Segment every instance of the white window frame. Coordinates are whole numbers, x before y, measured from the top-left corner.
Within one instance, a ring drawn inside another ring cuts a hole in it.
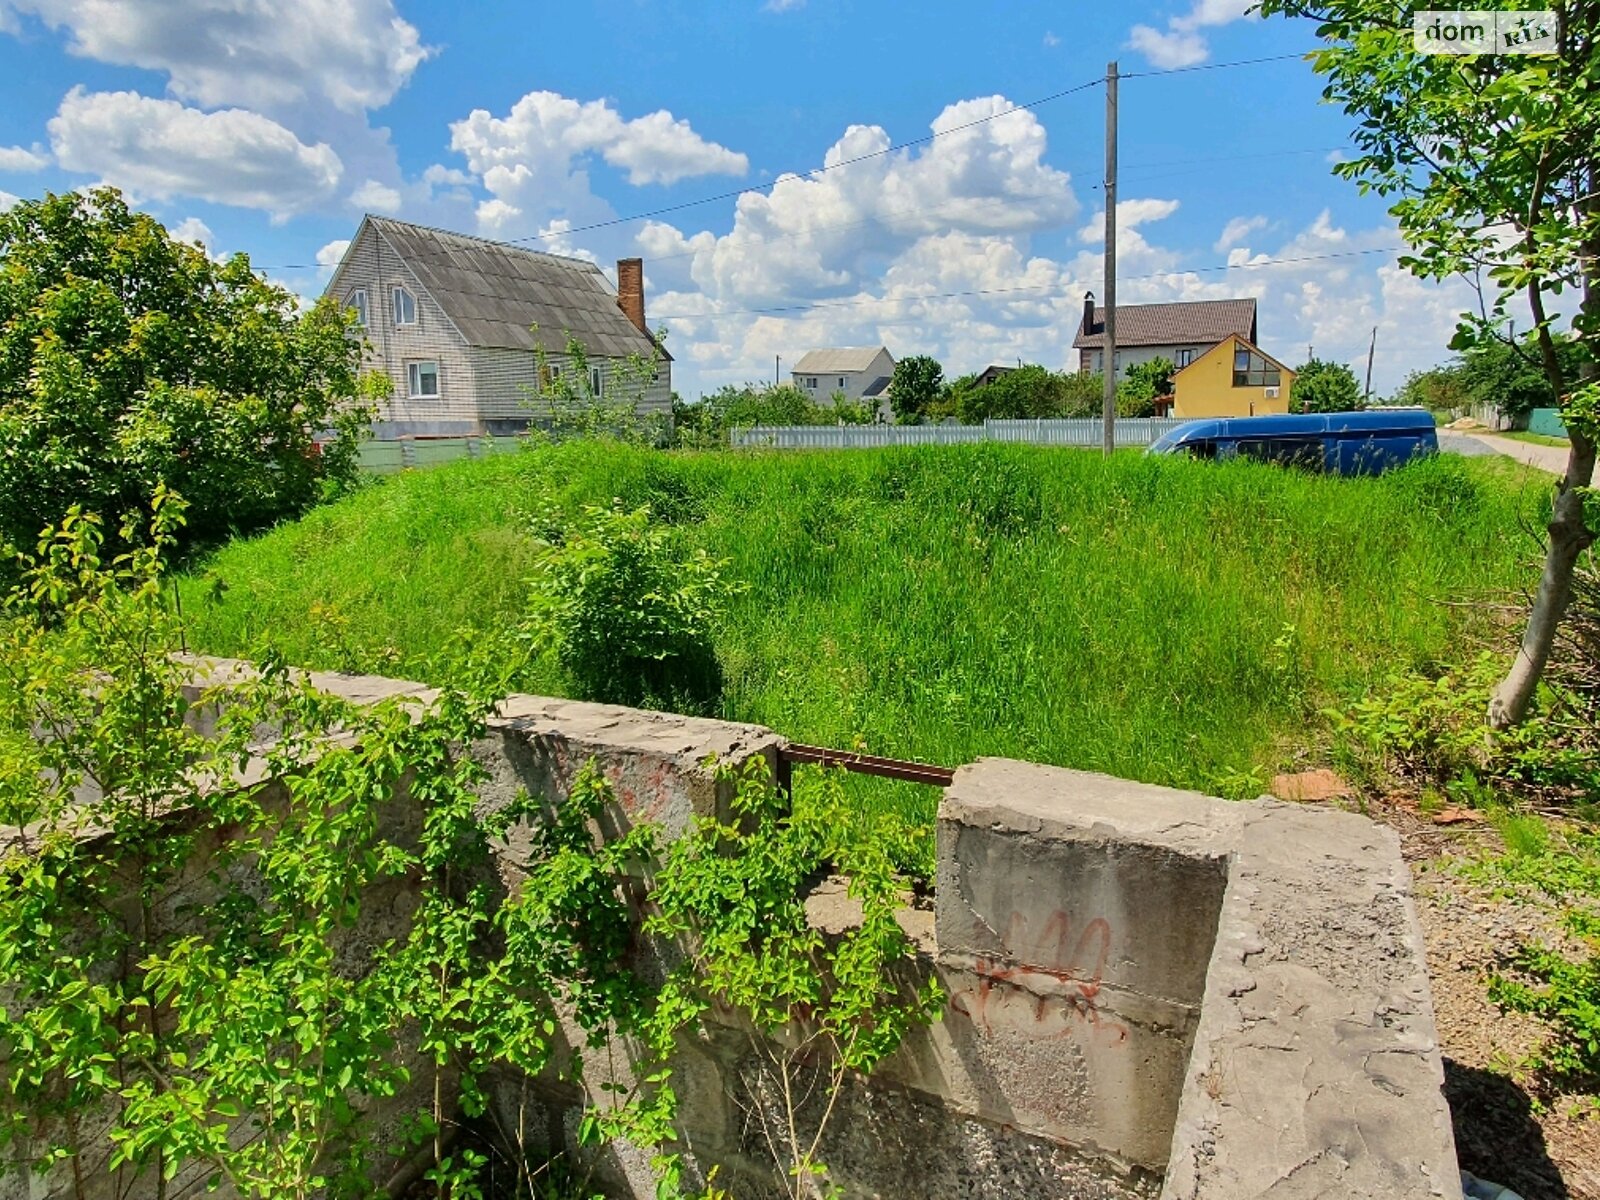
[[[363,328],[369,328],[368,291],[363,287],[352,288],[346,296],[346,308],[351,308],[356,311],[359,325]]]
[[[1175,365],[1180,368],[1184,367],[1193,362],[1196,355],[1195,349],[1191,348],[1182,348],[1177,351],[1177,360]]]
[[[409,360],[407,364],[408,399],[439,399],[442,392],[440,369],[438,360]],[[421,368],[431,367],[435,386],[434,392],[426,393],[421,390],[423,377],[428,373]]]
[[[818,385],[818,381],[816,377],[811,377],[807,376],[805,386],[810,390],[815,390]]]
[[[847,386],[845,377],[838,377],[838,386],[839,390],[844,390]]]
[[[396,327],[418,325],[418,312],[416,296],[402,285],[394,285],[391,292],[392,300],[392,313]],[[403,319],[400,300],[402,295],[409,301],[411,314],[409,320]]]

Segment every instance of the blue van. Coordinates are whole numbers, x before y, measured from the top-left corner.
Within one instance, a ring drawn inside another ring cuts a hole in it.
[[[1351,412],[1198,419],[1181,424],[1150,444],[1147,454],[1183,454],[1210,459],[1249,458],[1345,475],[1373,475],[1438,451],[1434,419],[1427,410],[1409,409],[1376,409]]]

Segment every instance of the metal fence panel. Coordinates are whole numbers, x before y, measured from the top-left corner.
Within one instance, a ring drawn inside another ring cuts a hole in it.
[[[816,449],[853,449],[903,445],[958,444],[990,441],[1059,446],[1096,447],[1103,443],[1102,423],[1097,419],[1055,420],[990,420],[980,426],[946,425],[906,426],[884,425],[755,427],[730,431],[730,443],[736,448]],[[1184,422],[1173,418],[1156,419],[1129,419],[1116,421],[1116,444],[1120,447],[1144,446]]]

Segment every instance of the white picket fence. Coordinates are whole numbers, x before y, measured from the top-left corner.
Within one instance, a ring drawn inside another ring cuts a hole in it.
[[[922,426],[868,425],[750,427],[730,431],[731,445],[736,448],[815,449],[852,449],[910,445],[957,444],[989,441],[1058,446],[1096,447],[1103,444],[1103,426],[1099,419],[1050,419],[1042,420],[990,420],[981,425],[926,425]],[[1174,418],[1156,419],[1120,419],[1114,424],[1117,447],[1145,446],[1184,422]]]

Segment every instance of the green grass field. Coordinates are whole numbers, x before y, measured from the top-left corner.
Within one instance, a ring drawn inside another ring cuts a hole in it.
[[[195,649],[246,656],[268,640],[300,664],[431,678],[435,656],[458,628],[503,636],[521,610],[533,515],[550,505],[571,514],[585,504],[647,504],[749,585],[716,638],[726,675],[723,715],[769,725],[794,739],[955,765],[982,755],[1003,755],[1230,793],[1246,792],[1322,736],[1321,710],[1404,669],[1460,661],[1493,632],[1470,606],[1443,603],[1501,594],[1522,582],[1533,544],[1518,530],[1540,503],[1493,461],[1436,460],[1378,479],[1321,478],[1269,467],[996,445],[788,454],[669,454],[609,445],[571,444],[399,476],[269,534],[229,545],[180,582]],[[861,781],[863,804],[900,810],[916,831],[927,830],[935,797],[921,789]],[[560,695],[567,687],[553,661],[526,669],[521,688]]]

